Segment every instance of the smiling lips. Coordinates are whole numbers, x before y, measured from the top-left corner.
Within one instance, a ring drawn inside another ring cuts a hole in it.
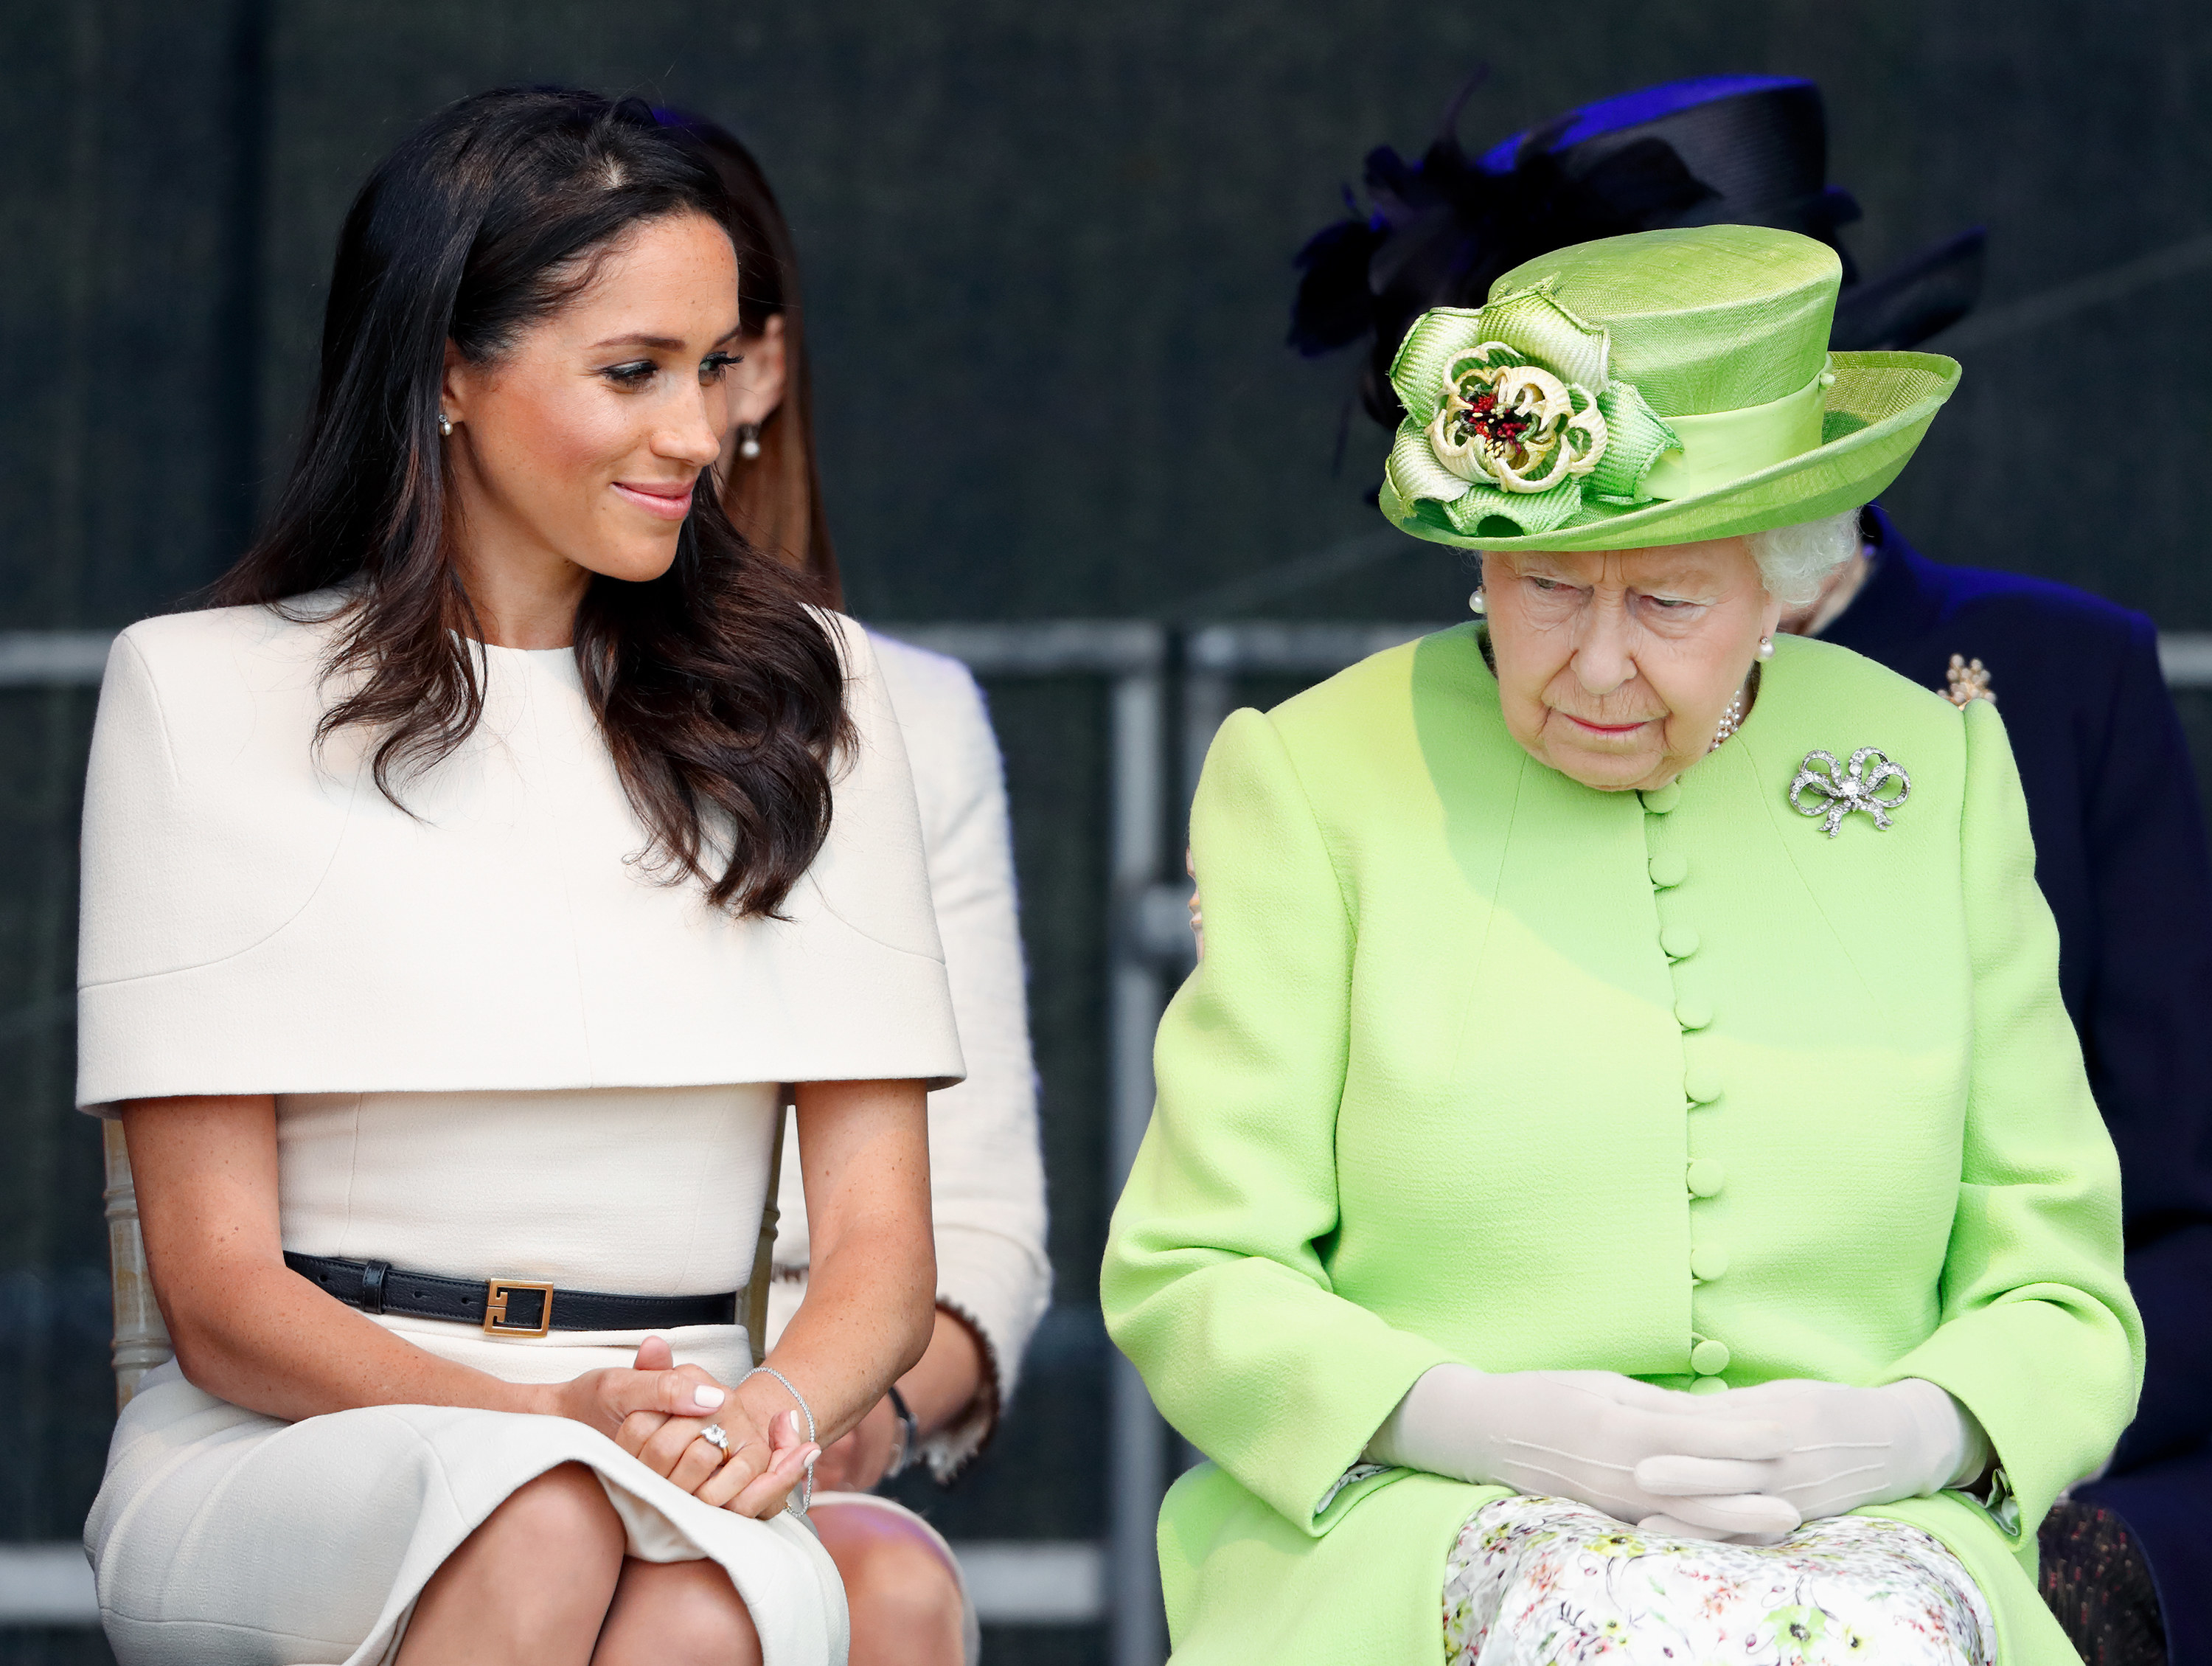
[[[654,517],[669,521],[681,521],[690,512],[696,479],[678,485],[672,483],[655,483],[641,486],[619,482],[613,483],[613,489],[626,500]]]

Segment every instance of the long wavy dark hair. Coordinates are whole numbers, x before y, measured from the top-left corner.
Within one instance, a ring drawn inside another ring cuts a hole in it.
[[[298,455],[269,531],[212,591],[215,605],[276,604],[343,585],[325,678],[350,689],[324,713],[319,737],[353,725],[374,731],[374,779],[396,805],[405,778],[452,754],[480,721],[484,698],[477,617],[453,558],[453,518],[436,421],[447,341],[471,363],[491,363],[590,283],[601,260],[641,224],[687,213],[730,218],[720,179],[694,140],[657,124],[648,106],[563,88],[485,92],[446,108],[405,140],[371,173],[343,223],[326,308],[319,381]],[[806,606],[803,578],[747,544],[713,489],[696,491],[669,572],[647,583],[593,577],[578,611],[574,647],[583,684],[630,801],[652,838],[648,860],[672,881],[695,878],[715,903],[742,915],[775,914],[819,850],[830,824],[830,766],[849,734],[839,654],[827,625]]]

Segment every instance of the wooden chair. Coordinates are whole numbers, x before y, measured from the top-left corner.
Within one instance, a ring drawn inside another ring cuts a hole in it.
[[[105,1168],[104,1206],[108,1231],[114,1323],[112,1352],[118,1411],[130,1402],[144,1374],[173,1357],[173,1348],[150,1282],[133,1182],[121,1122],[110,1118],[102,1122]],[[779,1116],[769,1169],[769,1188],[745,1300],[749,1336],[757,1360],[763,1348],[772,1272],[772,1250],[779,1216],[775,1187],[781,1172],[785,1122]]]

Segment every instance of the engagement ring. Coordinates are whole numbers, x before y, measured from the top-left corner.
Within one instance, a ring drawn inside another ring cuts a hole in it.
[[[716,1447],[726,1460],[731,1455],[729,1438],[726,1432],[719,1423],[710,1423],[700,1431],[698,1438]]]

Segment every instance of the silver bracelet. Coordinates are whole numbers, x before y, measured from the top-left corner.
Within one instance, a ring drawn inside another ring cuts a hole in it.
[[[740,1386],[754,1375],[767,1374],[775,1378],[792,1397],[805,1419],[809,1443],[819,1445],[816,1421],[808,1404],[788,1378],[774,1368],[763,1365],[751,1368],[740,1381]],[[803,1517],[810,1510],[812,1493],[812,1461],[809,1460],[802,1481],[801,1497],[793,1512]]]

